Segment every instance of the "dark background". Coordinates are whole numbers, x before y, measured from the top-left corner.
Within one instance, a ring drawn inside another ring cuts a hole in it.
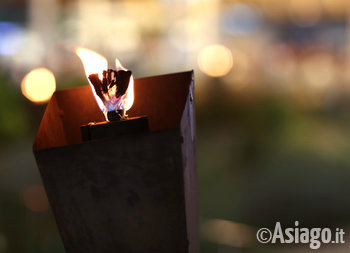
[[[0,6],[0,253],[64,252],[53,217],[48,205],[31,149],[32,143],[46,105],[29,100],[22,94],[21,83],[26,74],[35,68],[44,67],[51,71],[56,79],[56,89],[86,85],[83,67],[74,52],[75,46],[83,46],[94,50],[107,57],[111,64],[117,55],[125,67],[133,71],[135,78],[195,69],[196,87],[198,180],[201,252],[309,252],[308,245],[269,245],[264,247],[256,242],[254,231],[261,227],[273,227],[278,220],[285,226],[293,226],[295,220],[307,227],[338,227],[348,231],[350,216],[350,201],[347,196],[350,190],[350,113],[349,30],[350,4],[345,0],[246,0],[176,0],[111,1],[53,0],[1,0]],[[347,252],[346,245],[322,245],[319,252]]]

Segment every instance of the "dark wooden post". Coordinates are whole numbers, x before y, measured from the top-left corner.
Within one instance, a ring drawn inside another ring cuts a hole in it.
[[[124,135],[107,139],[81,142],[80,126],[92,121],[102,121],[103,117],[94,100],[89,86],[57,91],[53,96],[47,107],[33,146],[35,156],[51,206],[67,253],[126,252],[162,252],[171,253],[188,252],[199,253],[196,180],[195,139],[195,122],[193,92],[193,71],[175,74],[135,79],[135,102],[128,114],[132,117],[143,115],[148,115],[150,132]]]

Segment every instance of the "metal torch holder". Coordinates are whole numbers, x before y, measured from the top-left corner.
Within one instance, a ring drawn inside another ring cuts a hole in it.
[[[131,134],[105,139],[81,142],[80,126],[92,121],[103,121],[104,117],[96,103],[89,86],[85,86],[57,91],[53,95],[46,109],[33,146],[35,156],[53,213],[57,223],[67,253],[151,252],[177,253],[184,252],[199,253],[196,181],[195,124],[193,93],[193,71],[180,73],[136,79],[134,87],[135,97],[134,105],[128,112],[130,117],[148,115],[150,132]]]

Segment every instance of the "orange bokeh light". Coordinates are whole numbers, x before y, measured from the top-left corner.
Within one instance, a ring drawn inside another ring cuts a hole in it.
[[[200,52],[198,58],[198,62],[200,70],[206,74],[210,76],[215,77],[225,76],[232,69],[233,63],[232,54],[230,50],[226,47],[218,44],[213,44],[215,45],[210,45],[203,48]]]
[[[28,73],[23,79],[21,85],[21,89],[24,96],[31,101],[35,103],[43,103],[49,100],[56,89],[56,83],[55,78],[52,72],[45,68],[37,68]]]

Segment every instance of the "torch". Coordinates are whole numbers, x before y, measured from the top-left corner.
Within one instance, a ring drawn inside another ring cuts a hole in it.
[[[129,71],[117,64],[115,71],[107,68],[107,62],[92,51],[76,51],[84,63],[86,74],[90,85],[56,91],[47,106],[33,145],[34,155],[67,253],[124,252],[188,252],[199,253],[196,181],[194,90],[193,71],[134,79]],[[91,124],[87,127],[86,122],[96,122]]]
[[[144,116],[129,118],[126,113],[132,106],[134,101],[134,79],[131,71],[123,67],[118,59],[115,60],[116,66],[116,70],[111,69],[107,69],[108,65],[106,58],[99,54],[88,49],[82,48],[77,48],[76,53],[83,63],[86,75],[90,85],[92,92],[99,107],[106,119],[106,121],[97,123],[91,122],[85,125],[81,126],[82,139],[85,141],[100,138],[109,138],[123,134],[148,131],[148,118]]]

